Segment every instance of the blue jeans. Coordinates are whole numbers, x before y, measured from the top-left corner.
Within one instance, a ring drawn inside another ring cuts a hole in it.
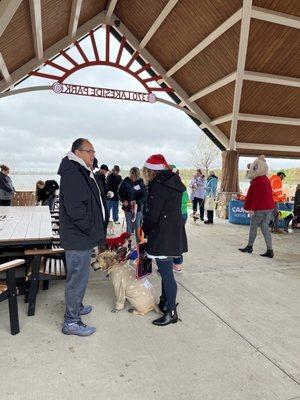
[[[169,311],[175,311],[176,307],[177,283],[174,277],[173,268],[173,257],[169,257],[165,259],[160,259],[156,258],[156,261],[158,268],[162,281],[162,292],[161,296],[163,300],[165,300],[168,307]]]
[[[109,218],[111,214],[111,209],[112,211],[113,221],[116,222],[118,222],[119,218],[118,211],[119,213],[119,201],[117,200],[108,200],[107,204],[109,213]]]
[[[66,323],[77,322],[81,320],[80,311],[82,307],[82,303],[88,282],[91,259],[92,249],[88,250],[65,250],[67,275],[65,287],[65,294],[66,310],[64,319]]]
[[[173,263],[176,265],[181,265],[183,262],[183,257],[182,255],[179,257],[173,258]],[[186,223],[188,218],[188,214],[182,214],[182,219],[185,226]]]
[[[135,221],[133,223],[131,220],[132,216],[131,212],[127,211],[125,211],[126,225],[126,232],[130,234],[131,235],[135,230],[136,240],[139,241],[138,232],[138,228],[140,228],[141,224],[141,222],[142,212],[140,211],[137,212]]]

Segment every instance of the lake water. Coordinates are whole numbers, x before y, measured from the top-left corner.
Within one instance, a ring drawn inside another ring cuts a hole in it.
[[[56,180],[59,184],[60,180],[60,176],[55,174],[51,175],[51,174],[40,175],[28,174],[10,174],[10,176],[12,180],[14,186],[17,191],[35,191],[36,183],[39,180],[45,181],[46,180]]]

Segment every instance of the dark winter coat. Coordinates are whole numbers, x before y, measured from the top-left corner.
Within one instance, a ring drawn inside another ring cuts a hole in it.
[[[122,177],[120,175],[116,175],[116,174],[112,172],[108,175],[107,180],[107,191],[112,191],[114,194],[115,195],[111,198],[108,199],[113,200],[117,201],[119,200],[118,195],[118,188],[122,181]]]
[[[162,171],[150,182],[149,187],[147,203],[147,210],[142,227],[144,232],[147,237],[148,247],[148,254],[156,256],[179,256],[187,251],[187,239],[184,225],[181,213],[181,199],[186,187],[181,181],[178,175],[170,171]]]
[[[60,186],[60,239],[62,247],[67,250],[87,250],[105,242],[106,232],[106,225],[108,215],[103,188],[100,188],[102,201],[105,211],[103,217],[98,187],[95,182],[90,176],[90,171],[75,161],[71,161],[67,156],[62,159],[58,173],[61,177]]]
[[[100,173],[98,170],[95,174],[95,176],[98,184],[100,181],[103,188],[105,195],[107,195],[107,180],[105,175]]]
[[[14,188],[10,177],[4,174],[0,171],[0,200],[10,200],[14,193]]]
[[[38,187],[37,192],[37,201],[42,201],[43,203],[47,200],[48,200],[54,196],[55,196],[55,191],[60,188],[59,187],[58,183],[54,180],[47,180],[46,179],[44,188],[40,189]]]
[[[136,201],[137,205],[137,211],[142,211],[143,206],[146,200],[146,196],[147,196],[146,192],[145,185],[142,179],[139,179],[134,182],[128,177],[126,177],[122,182],[119,187],[118,192],[119,198],[122,203],[126,200],[130,203],[131,201]],[[130,212],[131,210],[130,204],[125,208],[125,210]]]

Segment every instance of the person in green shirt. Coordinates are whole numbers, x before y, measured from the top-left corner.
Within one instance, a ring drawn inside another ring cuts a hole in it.
[[[182,197],[181,206],[181,210],[182,218],[184,225],[186,224],[188,217],[188,213],[187,206],[189,199],[189,197],[187,191],[184,191]],[[173,258],[173,268],[174,272],[181,273],[182,273],[183,255],[179,257]],[[173,169],[171,170],[178,175],[179,175],[179,171],[175,165],[171,165],[169,166]]]

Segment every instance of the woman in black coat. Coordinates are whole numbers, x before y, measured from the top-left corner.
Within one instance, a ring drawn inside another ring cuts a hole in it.
[[[158,306],[164,313],[163,317],[153,321],[154,325],[163,326],[177,322],[178,318],[176,307],[176,302],[177,286],[173,272],[173,257],[180,257],[183,253],[187,252],[187,240],[184,226],[181,214],[181,203],[182,195],[186,188],[184,184],[180,180],[179,176],[171,171],[168,164],[163,156],[159,154],[149,157],[144,165],[143,174],[145,181],[149,183],[147,205],[147,211],[144,219],[142,228],[147,238],[147,250],[149,258],[155,259],[162,279],[162,292]]]
[[[138,243],[140,240],[140,232],[139,232],[141,224],[143,206],[146,200],[146,191],[145,186],[143,181],[140,177],[140,170],[136,167],[132,167],[129,172],[129,176],[124,179],[121,183],[118,189],[118,195],[120,200],[122,204],[122,208],[125,212],[126,224],[126,230],[128,234],[132,235],[135,230],[136,240]]]

